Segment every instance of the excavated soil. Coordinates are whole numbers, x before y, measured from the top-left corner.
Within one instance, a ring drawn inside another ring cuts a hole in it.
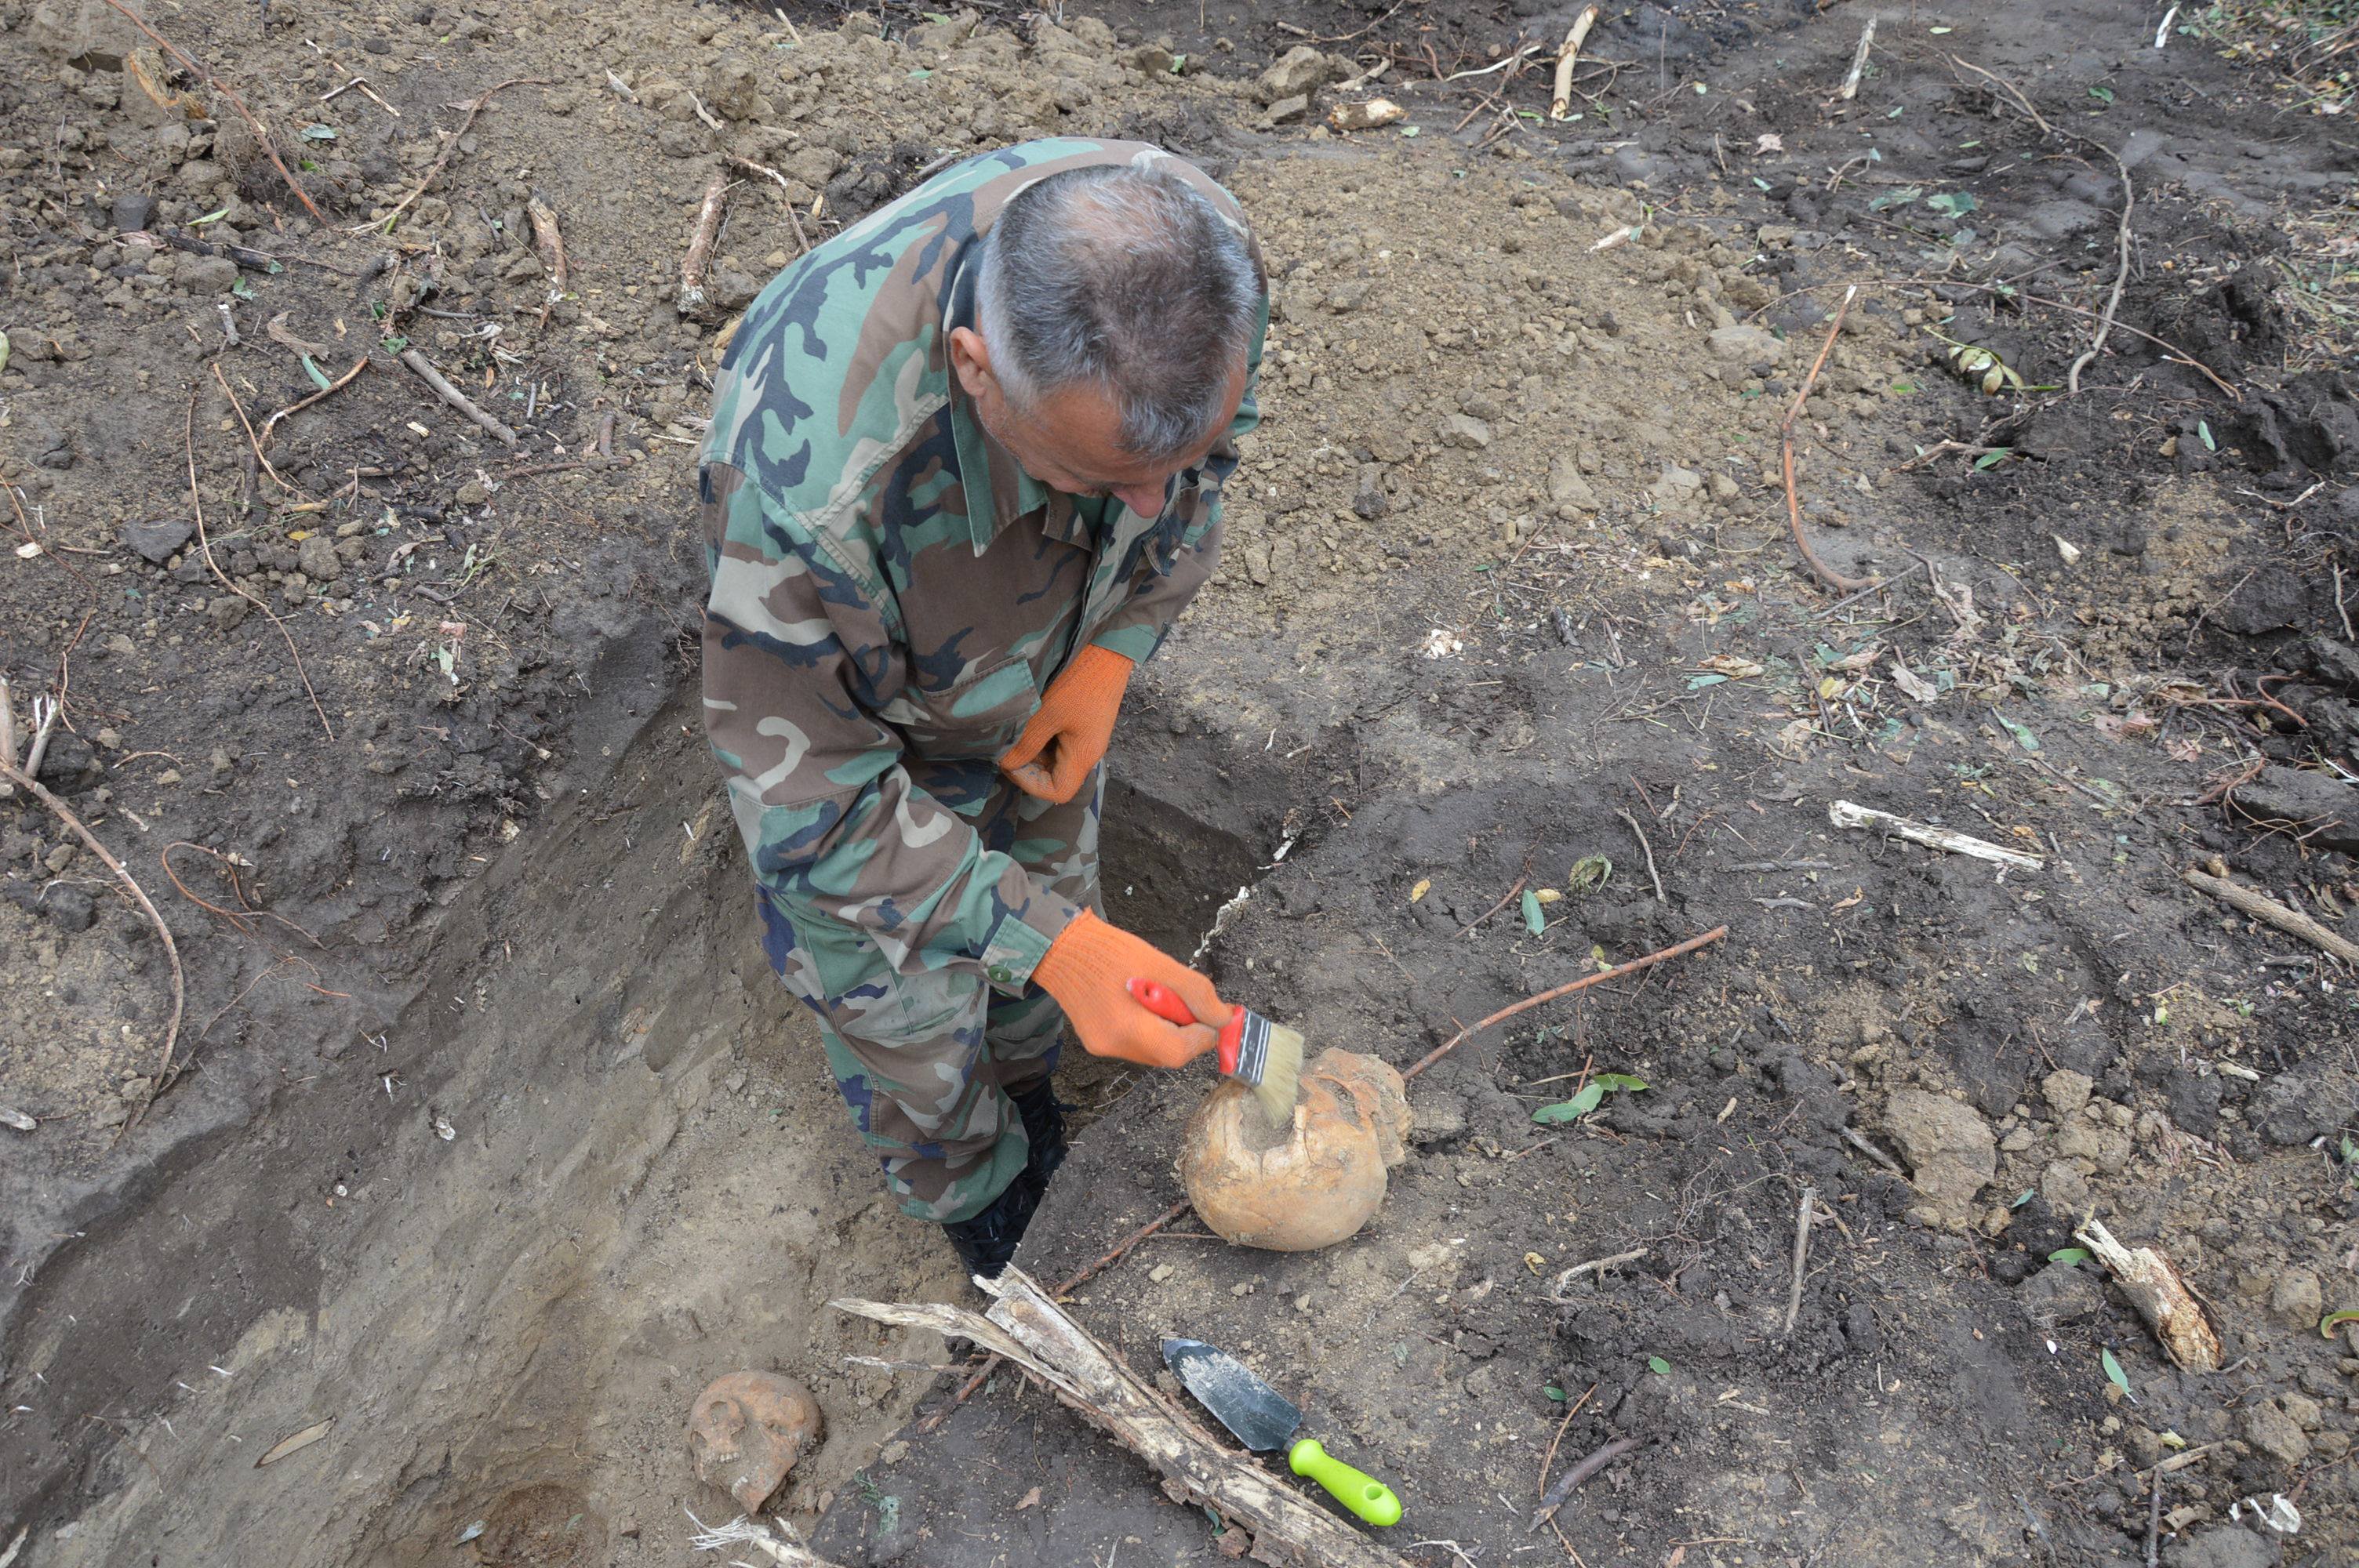
[[[16,704],[65,699],[42,775],[158,901],[186,970],[186,1014],[166,1065],[171,968],[142,914],[44,808],[0,800],[0,1102],[36,1125],[0,1132],[0,1563],[678,1563],[733,1505],[693,1478],[680,1426],[704,1380],[744,1365],[805,1379],[830,1425],[776,1506],[844,1564],[1207,1561],[1246,1546],[1011,1375],[953,1409],[951,1348],[842,1317],[829,1298],[972,1300],[946,1248],[881,1202],[809,1032],[767,976],[693,715],[697,556],[684,500],[717,331],[800,243],[874,208],[945,155],[1060,131],[1149,136],[1201,160],[1245,202],[1273,265],[1274,328],[1222,573],[1136,686],[1116,743],[1105,854],[1111,912],[1176,952],[1205,951],[1223,990],[1332,1044],[1406,1065],[1514,1000],[1725,924],[1717,946],[1479,1033],[1409,1085],[1415,1144],[1370,1228],[1326,1253],[1250,1253],[1180,1220],[1078,1291],[1075,1314],[1142,1368],[1173,1332],[1235,1351],[1304,1408],[1307,1431],[1400,1490],[1410,1561],[2144,1563],[2156,1460],[2163,1563],[2334,1563],[2359,1542],[2351,1451],[2359,1342],[2321,1320],[2359,1302],[2358,1037],[2349,971],[2182,883],[2207,861],[2353,935],[2359,414],[2337,365],[2286,308],[2293,242],[2351,201],[2349,139],[2204,28],[2092,2],[1948,14],[1887,5],[1857,95],[1835,99],[1868,7],[1636,6],[1599,21],[1571,123],[1547,124],[1546,62],[1442,82],[1566,27],[1540,7],[1299,5],[1215,15],[1125,1],[1043,18],[514,4],[154,15],[271,126],[330,226],[311,223],[217,90],[172,71],[100,3],[0,5],[0,200],[14,263],[0,277],[0,474],[14,496],[0,656]],[[1019,1262],[1058,1280],[1177,1200],[1176,1137],[1204,1081],[1078,1068],[1085,1130]],[[2178,1371],[2071,1234],[2086,1216],[2170,1255],[2210,1306],[2228,1369]],[[1787,534],[1779,424],[1849,287],[1859,287],[1796,432],[1804,526],[1832,571],[1887,583],[1860,595],[1814,584]],[[704,313],[676,308],[680,255],[702,191],[734,155],[779,170],[736,187]],[[2040,856],[2010,870],[1830,824],[1843,799]],[[1338,135],[1316,81],[1383,64],[1401,124]],[[1540,1476],[1625,1435],[1636,1449],[1535,1530]],[[2137,194],[2118,328],[2065,395],[2114,281],[2123,167]],[[511,453],[401,365],[416,347],[520,437]],[[1950,341],[1993,350],[2027,384],[1984,397],[1944,360]],[[1642,1079],[1575,1121],[1553,1110],[1598,1072]],[[1803,1188],[1821,1205],[1798,1300],[1789,1262]],[[565,236],[562,290],[532,234],[536,198]],[[1340,52],[1260,81],[1307,34]],[[2253,1522],[2281,1494],[2299,1532]]]

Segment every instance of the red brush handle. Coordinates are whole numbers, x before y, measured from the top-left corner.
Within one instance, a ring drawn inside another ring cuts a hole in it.
[[[1141,978],[1133,978],[1125,983],[1128,993],[1145,1008],[1169,1022],[1185,1027],[1201,1022],[1176,992],[1162,983]],[[1244,1009],[1234,1008],[1216,1042],[1216,1058],[1223,1075],[1234,1075],[1237,1065],[1245,1015]]]

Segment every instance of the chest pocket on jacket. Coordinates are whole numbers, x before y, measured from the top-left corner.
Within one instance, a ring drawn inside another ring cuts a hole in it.
[[[1039,708],[1039,693],[1028,659],[1020,655],[991,666],[938,691],[909,690],[889,705],[882,716],[900,730],[913,753],[928,761],[995,759],[1015,743],[1024,725]]]

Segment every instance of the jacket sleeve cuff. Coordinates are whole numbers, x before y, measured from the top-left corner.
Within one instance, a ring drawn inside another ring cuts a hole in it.
[[[1093,641],[1092,645],[1123,656],[1135,665],[1144,664],[1156,650],[1161,640],[1161,629],[1153,625],[1133,624],[1111,627],[1101,632]]]
[[[1006,908],[986,939],[981,957],[987,980],[994,989],[1010,996],[1021,994],[1032,981],[1032,974],[1053,943],[1081,911],[1079,905],[1035,886],[1022,907]]]

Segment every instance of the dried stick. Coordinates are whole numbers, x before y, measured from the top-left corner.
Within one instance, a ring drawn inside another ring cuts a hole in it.
[[[1549,1490],[1533,1519],[1527,1533],[1535,1532],[1543,1524],[1551,1521],[1563,1504],[1583,1482],[1639,1445],[1639,1440],[1631,1436],[1614,1439],[1601,1446],[1568,1470]]]
[[[513,78],[496,83],[472,102],[460,126],[450,137],[441,153],[429,167],[416,189],[382,219],[375,219],[348,232],[358,233],[378,229],[389,232],[403,212],[423,197],[434,180],[447,166],[459,145],[491,98],[509,87],[531,84],[547,84],[550,79],[532,78]]]
[[[1810,1245],[1816,1195],[1815,1187],[1807,1185],[1802,1190],[1799,1209],[1796,1236],[1792,1257],[1792,1276],[1782,1333],[1788,1336],[1792,1333],[1798,1315],[1806,1276],[1806,1269]]]
[[[732,156],[726,161],[776,183],[779,189],[781,201],[790,220],[798,243],[798,254],[810,251],[810,243],[799,222],[799,216],[786,178],[778,171],[747,158]]]
[[[1855,1130],[1846,1127],[1840,1130],[1841,1136],[1854,1148],[1894,1174],[1906,1178],[1907,1173],[1894,1158],[1876,1147]]]
[[[484,409],[455,386],[416,348],[404,349],[397,356],[400,362],[419,375],[442,400],[506,445],[514,446],[519,441],[516,432]]]
[[[1468,1039],[1496,1023],[1536,1006],[1647,968],[1671,958],[1681,957],[1724,938],[1730,929],[1724,925],[1661,950],[1534,995],[1502,1009],[1474,1022],[1402,1072],[1404,1081],[1418,1076]]]
[[[1451,934],[1453,937],[1474,930],[1516,898],[1527,884],[1528,875],[1519,878],[1516,882],[1499,900],[1473,920]]]
[[[369,362],[367,354],[364,353],[352,369],[328,385],[268,416],[260,427],[259,437],[261,441],[266,442],[277,424],[349,384],[366,368]]]
[[[159,1065],[149,1083],[148,1100],[170,1079],[173,1057],[185,1002],[185,979],[175,940],[158,911],[129,871],[57,796],[10,760],[0,760],[0,778],[23,790],[43,804],[80,838],[127,890],[159,935],[169,965],[172,1000]]]
[[[299,491],[280,475],[265,454],[259,438],[254,427],[222,370],[216,359],[211,365],[212,373],[223,391],[247,436],[251,449],[263,471],[284,491],[290,494],[300,494]]]
[[[2159,1467],[2149,1479],[2150,1496],[2145,1553],[2145,1568],[2158,1568],[2158,1548],[2163,1486]],[[2164,25],[2167,30],[2169,23],[2167,18]]]
[[[1056,1288],[1053,1294],[1061,1299],[1105,1268],[1112,1266],[1137,1246],[1186,1214],[1191,1205],[1184,1199],[1127,1236],[1095,1260],[1082,1268]],[[918,1429],[922,1433],[935,1432],[949,1415],[971,1398],[1005,1359],[995,1353],[988,1357],[943,1409],[927,1417]]]
[[[43,697],[36,697],[34,708],[37,727],[23,761],[23,772],[37,778],[41,771],[49,746],[63,711],[61,702]]]
[[[2128,1249],[2113,1237],[2104,1226],[2092,1217],[2073,1232],[2074,1237],[2104,1264],[2125,1296],[2179,1367],[2201,1373],[2220,1369],[2223,1346],[2204,1311],[2168,1258],[2150,1248]]]
[[[1645,1259],[1650,1249],[1642,1248],[1587,1261],[1564,1270],[1557,1276],[1551,1286],[1549,1299],[1554,1304],[1574,1304],[1573,1300],[1565,1293],[1572,1281],[1579,1277],[1589,1272],[1601,1272],[1607,1269]]]
[[[1656,866],[1648,838],[1632,814],[1617,808],[1616,814],[1629,827],[1641,845],[1646,863],[1658,902],[1668,903]]]
[[[554,305],[565,295],[569,281],[568,261],[555,211],[536,192],[528,199],[527,210],[528,221],[545,268],[550,274],[550,281],[535,330],[544,328]]]
[[[1549,116],[1552,121],[1563,122],[1568,119],[1572,93],[1571,80],[1577,66],[1579,52],[1600,13],[1599,5],[1592,5],[1585,7],[1572,24],[1560,50],[1556,60]]]
[[[1951,829],[1926,824],[1840,799],[1829,804],[1829,822],[1838,828],[1872,830],[1938,849],[2028,871],[2043,870],[2044,857],[2006,848]]]
[[[2241,392],[2191,355],[2189,351],[2166,340],[2139,329],[2116,321],[2115,328],[2163,350],[2167,358],[2198,371],[2233,400],[2241,403]],[[2011,297],[2022,303],[2062,310],[2092,319],[2097,319],[2097,312],[2064,302],[2023,293]],[[1987,293],[1998,293],[1997,289],[1989,285],[1964,284],[1958,286]]]
[[[119,0],[105,0],[105,3],[181,63],[190,72],[229,101],[254,133],[259,144],[288,188],[314,220],[325,228],[328,222],[284,163],[271,137],[236,93],[219,82],[206,69],[155,30]]]
[[[2304,914],[2224,878],[2190,868],[2182,872],[2183,881],[2256,919],[2303,940],[2344,962],[2359,966],[2359,946]]]
[[[1954,65],[1985,78],[2008,95],[2039,127],[2043,134],[2052,135],[2056,134],[2053,126],[2044,119],[2023,93],[2005,79],[1993,72],[1951,55],[1948,57]]]
[[[11,687],[5,675],[0,675],[0,762],[13,768],[18,762],[16,734],[16,720]]]
[[[1794,427],[1837,338],[1849,308],[1858,291],[1857,285],[1848,287],[1818,355],[1781,423],[1781,460],[1791,532],[1799,553],[1813,575],[1822,583],[1840,593],[1855,593],[1873,586],[1873,579],[1847,578],[1829,568],[1817,556],[1803,535],[1795,473]]]
[[[1560,1424],[1544,1456],[1536,1494],[1545,1498],[1549,1476],[1560,1443],[1572,1420],[1593,1395],[1598,1385],[1593,1382],[1581,1397],[1572,1402]]]
[[[2124,200],[2117,231],[2118,265],[2109,298],[2099,319],[2091,345],[2071,364],[2068,373],[2067,395],[2077,395],[2080,373],[2102,352],[2123,294],[2132,258],[2131,220],[2135,199],[2128,168],[2119,154],[2106,147],[2116,165],[2122,183]]]
[[[1857,44],[1847,75],[1836,95],[1839,101],[1849,102],[1854,98],[1864,75],[1876,29],[1876,19],[1872,16],[1864,27]]]
[[[701,317],[707,308],[706,275],[725,208],[727,195],[733,182],[716,175],[706,189],[682,265],[678,308],[682,316]]]
[[[996,1350],[1042,1381],[1064,1402],[1160,1473],[1165,1491],[1173,1500],[1212,1509],[1253,1534],[1255,1553],[1263,1562],[1329,1568],[1408,1568],[1404,1559],[1275,1477],[1259,1464],[1220,1443],[1070,1316],[1021,1270],[1011,1266],[995,1280],[975,1281],[995,1304],[983,1315],[943,1304],[836,1300],[830,1306],[875,1321],[964,1336]]]
[[[332,742],[337,738],[305,670],[296,644],[281,619],[259,598],[228,578],[212,556],[203,515],[193,449],[193,414],[196,403],[197,385],[192,382],[184,418],[184,450],[193,514],[201,554],[208,568],[224,588],[253,604],[282,633],[298,674],[328,740]]]

